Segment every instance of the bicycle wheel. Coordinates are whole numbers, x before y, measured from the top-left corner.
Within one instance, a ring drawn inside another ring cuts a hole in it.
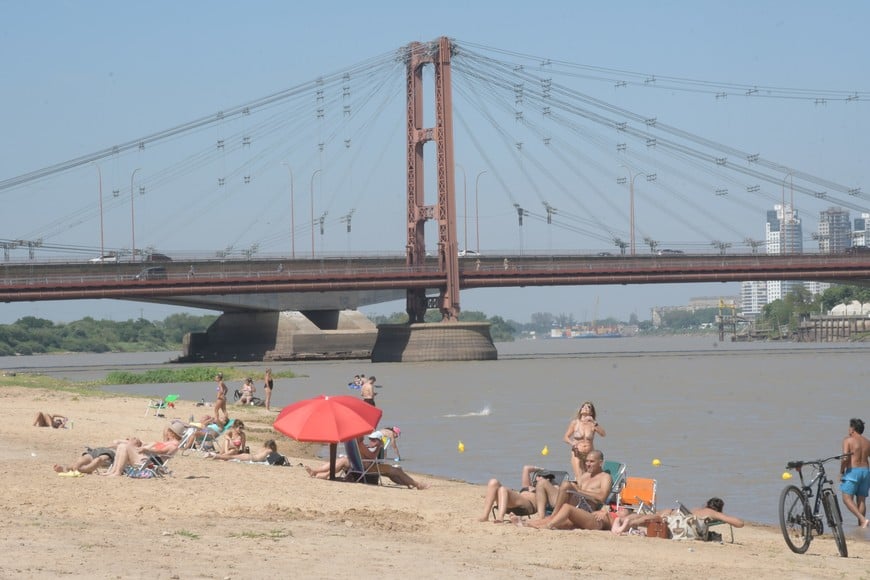
[[[797,486],[788,486],[781,491],[779,510],[780,526],[786,543],[793,552],[801,554],[806,552],[812,539],[811,517],[809,515],[809,504],[803,492]]]
[[[842,517],[837,498],[831,489],[823,489],[823,505],[826,512],[828,524],[834,537],[841,557],[848,557],[846,541],[842,525]]]

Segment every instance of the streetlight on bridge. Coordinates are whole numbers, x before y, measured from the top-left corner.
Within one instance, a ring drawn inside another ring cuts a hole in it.
[[[467,195],[467,177],[465,168],[462,164],[456,163],[456,166],[462,170],[463,176],[463,186],[464,208],[464,231],[463,250],[467,251],[468,247],[468,226]]]
[[[630,253],[633,257],[636,253],[635,236],[635,215],[634,192],[634,181],[638,175],[646,175],[649,181],[649,176],[643,172],[637,172],[633,174],[630,168],[625,165],[620,165],[628,171],[629,175],[628,181],[630,188]],[[617,183],[625,183],[625,178],[618,178]]]
[[[105,254],[104,247],[104,232],[103,209],[102,184],[101,169],[98,163],[94,164],[98,172],[99,184],[99,200],[100,222],[100,255],[102,258]]]
[[[479,223],[479,180],[481,176],[487,173],[487,170],[482,170],[477,174],[475,181],[475,217],[476,239],[476,249],[478,256],[480,253],[480,246]]]
[[[315,256],[314,229],[315,222],[314,219],[314,180],[317,175],[321,173],[321,169],[316,169],[312,175],[310,185],[310,210],[311,244],[311,254],[312,260]]]
[[[137,168],[132,171],[131,178],[130,192],[131,198],[131,261],[135,261],[135,223],[134,200],[134,178],[136,174],[142,168]]]
[[[287,168],[289,174],[290,184],[290,198],[291,220],[290,226],[291,246],[291,259],[295,259],[295,214],[294,191],[294,182],[293,173],[288,163],[282,162],[281,164]]]

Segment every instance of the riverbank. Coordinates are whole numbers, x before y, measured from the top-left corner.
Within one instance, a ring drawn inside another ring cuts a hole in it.
[[[0,423],[0,484],[8,491],[0,496],[0,576],[33,578],[74,577],[121,578],[145,576],[159,578],[273,578],[277,573],[296,577],[325,578],[365,570],[382,578],[516,577],[563,578],[567,575],[606,577],[671,577],[677,575],[725,578],[768,577],[824,578],[864,574],[870,554],[867,541],[850,538],[848,559],[839,558],[830,536],[814,540],[807,555],[789,553],[777,528],[753,525],[735,531],[736,544],[667,541],[583,531],[540,531],[476,521],[482,508],[484,486],[414,474],[433,486],[422,491],[386,486],[372,486],[310,479],[299,463],[315,466],[317,448],[279,437],[279,451],[293,457],[293,467],[283,468],[205,460],[191,455],[172,459],[174,477],[152,481],[88,476],[78,478],[58,477],[51,465],[71,463],[86,446],[100,445],[120,436],[136,435],[145,440],[157,439],[167,419],[143,416],[147,401],[134,397],[92,397],[39,389],[5,388],[0,391],[5,420]],[[243,409],[254,446],[274,435],[270,426],[273,416],[260,409]],[[74,428],[57,430],[30,426],[36,411],[61,413],[72,418]],[[186,418],[203,410],[183,400],[168,415]]]

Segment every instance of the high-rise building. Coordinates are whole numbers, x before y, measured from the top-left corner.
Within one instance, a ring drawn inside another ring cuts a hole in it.
[[[852,231],[849,212],[841,208],[836,207],[832,207],[819,213],[818,233],[814,237],[818,240],[819,248],[819,252],[824,254],[837,253],[842,253],[852,245]]]
[[[775,204],[773,210],[767,212],[767,218],[765,228],[766,249],[768,254],[798,254],[803,252],[803,237],[801,223],[796,211],[789,205]],[[767,303],[783,298],[794,288],[804,284],[799,281],[781,281],[777,280],[766,282]]]
[[[767,286],[768,282],[762,281],[745,281],[741,283],[741,310],[743,315],[749,317],[759,316],[767,302]]]
[[[868,246],[868,238],[870,238],[870,232],[868,232],[868,225],[870,225],[870,213],[861,213],[860,218],[855,218],[852,234],[852,246]]]

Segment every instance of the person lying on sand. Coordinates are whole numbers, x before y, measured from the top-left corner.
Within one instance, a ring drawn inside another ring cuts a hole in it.
[[[60,415],[53,415],[46,413],[38,412],[33,423],[33,426],[44,427],[61,428],[65,427],[68,421],[67,417]]]

